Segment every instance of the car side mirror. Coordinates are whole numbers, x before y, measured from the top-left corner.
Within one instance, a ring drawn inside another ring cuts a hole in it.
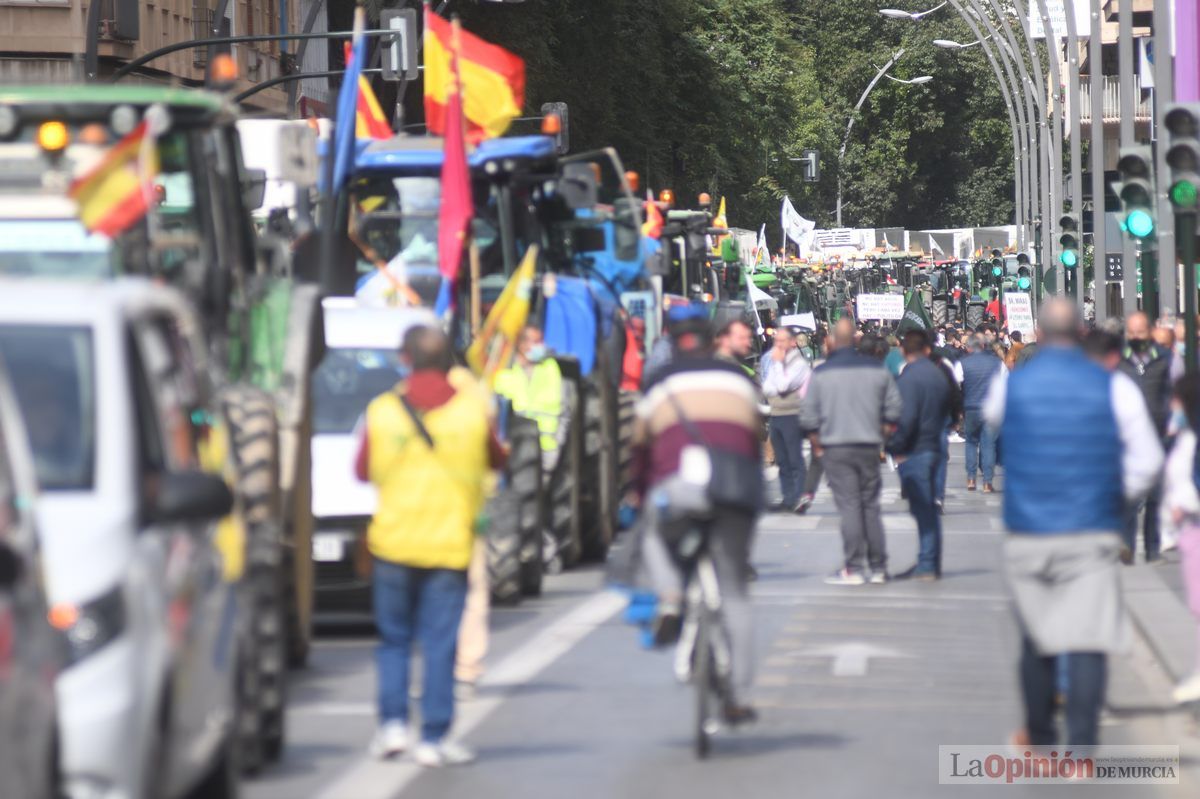
[[[244,175],[242,181],[242,190],[243,202],[247,211],[261,208],[264,203],[267,179],[266,169],[257,169],[249,168],[244,170]]]
[[[593,208],[598,202],[598,194],[597,181],[592,165],[588,163],[568,163],[563,166],[562,174],[558,186],[558,192],[568,207],[574,210]]]
[[[18,553],[8,544],[0,543],[0,590],[10,590],[16,586],[23,573],[23,563]]]
[[[227,515],[232,511],[234,504],[233,494],[221,477],[201,471],[169,472],[160,478],[157,501],[154,516],[156,522],[184,522],[214,520]]]

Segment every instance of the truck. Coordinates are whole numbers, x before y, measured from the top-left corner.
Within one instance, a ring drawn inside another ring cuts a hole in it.
[[[239,680],[239,754],[247,772],[279,757],[283,746],[287,667],[304,665],[310,648],[313,582],[310,447],[312,418],[309,376],[322,356],[323,332],[313,249],[298,241],[293,248],[271,237],[256,235],[249,211],[261,201],[265,177],[244,168],[236,125],[240,111],[230,98],[214,92],[166,87],[89,85],[0,88],[0,157],[7,166],[0,177],[0,220],[27,235],[37,235],[38,225],[67,225],[76,246],[62,248],[50,237],[7,264],[7,274],[101,279],[126,274],[144,274],[178,288],[193,305],[204,327],[217,397],[212,407],[197,409],[195,423],[227,425],[230,443],[227,456],[241,520],[247,530],[242,553],[229,553],[247,564],[239,585],[244,659]],[[110,238],[86,232],[79,217],[115,210],[95,205],[105,192],[79,193],[79,179],[96,178],[98,165],[152,192],[145,215]]]

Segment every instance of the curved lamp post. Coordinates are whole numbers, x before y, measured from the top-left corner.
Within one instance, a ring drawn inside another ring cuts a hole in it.
[[[949,0],[946,0],[935,7],[925,11],[919,12],[909,12],[897,9],[880,9],[879,13],[885,17],[893,19],[898,19],[919,20],[939,10],[943,7],[948,4]]]
[[[920,85],[933,80],[932,76],[926,75],[907,80],[895,78],[886,74],[904,54],[905,50],[901,48],[877,72],[860,97],[849,117],[839,151],[838,162],[837,194],[836,205],[836,223],[838,227],[842,227],[843,184],[843,162],[848,142],[857,114],[874,88],[885,76],[896,82],[908,85]]]

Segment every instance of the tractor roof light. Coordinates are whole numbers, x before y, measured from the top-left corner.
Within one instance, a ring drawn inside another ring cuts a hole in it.
[[[69,144],[70,137],[67,128],[62,121],[52,120],[43,123],[39,126],[36,136],[38,146],[45,152],[53,154],[60,154]]]

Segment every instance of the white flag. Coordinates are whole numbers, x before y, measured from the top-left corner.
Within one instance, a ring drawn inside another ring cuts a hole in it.
[[[750,306],[753,310],[756,324],[756,332],[760,337],[765,332],[758,309],[757,304],[760,295],[770,299],[770,296],[754,285],[752,278],[753,268],[744,268],[743,271],[745,275],[747,286],[747,300]]]
[[[765,223],[763,223],[758,237],[755,267],[760,263],[770,266],[770,256],[766,241],[765,230]]]
[[[938,243],[934,235],[930,234],[930,238],[931,252],[936,252],[943,255],[946,255]]]
[[[785,196],[781,209],[781,225],[786,237],[798,245],[803,246],[805,235],[815,229],[815,222],[803,218],[794,208],[789,197]]]

